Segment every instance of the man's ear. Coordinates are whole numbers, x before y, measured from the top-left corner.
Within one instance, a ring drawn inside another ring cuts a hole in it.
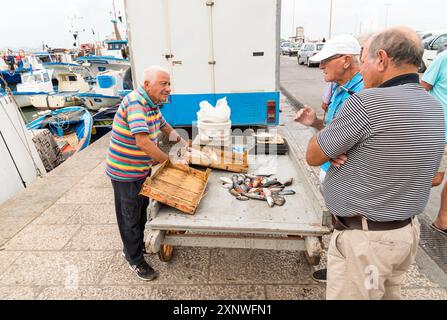
[[[382,72],[386,70],[388,67],[390,60],[389,56],[388,55],[385,50],[384,52],[382,49],[377,52],[377,57],[378,71]]]
[[[346,58],[346,60],[343,66],[346,70],[347,69],[352,65],[352,63],[353,60],[351,56],[347,55]]]

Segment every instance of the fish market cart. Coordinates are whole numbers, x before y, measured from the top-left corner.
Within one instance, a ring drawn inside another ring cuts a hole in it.
[[[306,173],[306,169],[300,159],[289,155],[249,155],[250,173],[261,174],[272,174],[280,181],[285,181],[293,177],[294,181],[293,186],[286,188],[295,190],[296,194],[286,197],[286,204],[281,207],[277,206],[270,208],[266,202],[257,200],[243,201],[238,200],[222,187],[221,177],[227,177],[231,179],[234,173],[215,170],[211,172],[204,195],[194,215],[189,215],[155,201],[150,204],[149,211],[151,219],[148,225],[150,230],[146,245],[148,252],[158,253],[160,260],[166,262],[171,259],[174,247],[199,247],[222,248],[257,249],[295,251],[304,251],[310,264],[315,265],[319,263],[322,252],[322,236],[328,234],[330,230],[327,226],[321,195],[318,189],[310,180]]]

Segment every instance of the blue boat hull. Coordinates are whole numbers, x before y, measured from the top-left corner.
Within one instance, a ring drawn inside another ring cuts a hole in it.
[[[82,107],[69,107],[51,111],[50,114],[41,117],[33,121],[27,125],[27,129],[32,130],[45,129],[43,128],[49,129],[52,134],[59,137],[63,137],[69,130],[73,130],[78,138],[79,144],[76,149],[80,151],[86,148],[90,144],[91,140],[93,124],[93,118],[87,109]]]

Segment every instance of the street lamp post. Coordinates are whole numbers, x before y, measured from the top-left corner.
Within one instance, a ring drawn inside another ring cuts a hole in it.
[[[330,0],[330,11],[329,28],[329,40],[332,36],[332,21],[333,5],[333,0]]]
[[[292,37],[295,36],[296,36],[295,21],[295,16],[296,4],[296,0],[293,0],[293,11],[292,28]]]

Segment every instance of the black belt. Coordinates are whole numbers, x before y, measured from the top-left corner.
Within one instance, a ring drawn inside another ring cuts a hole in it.
[[[364,230],[363,223],[363,216],[343,217],[338,217],[333,214],[333,219],[334,229],[339,231],[348,230]],[[377,222],[369,220],[366,220],[367,227],[369,231],[383,231],[399,229],[411,224],[413,219],[409,217],[409,219],[397,221]]]

